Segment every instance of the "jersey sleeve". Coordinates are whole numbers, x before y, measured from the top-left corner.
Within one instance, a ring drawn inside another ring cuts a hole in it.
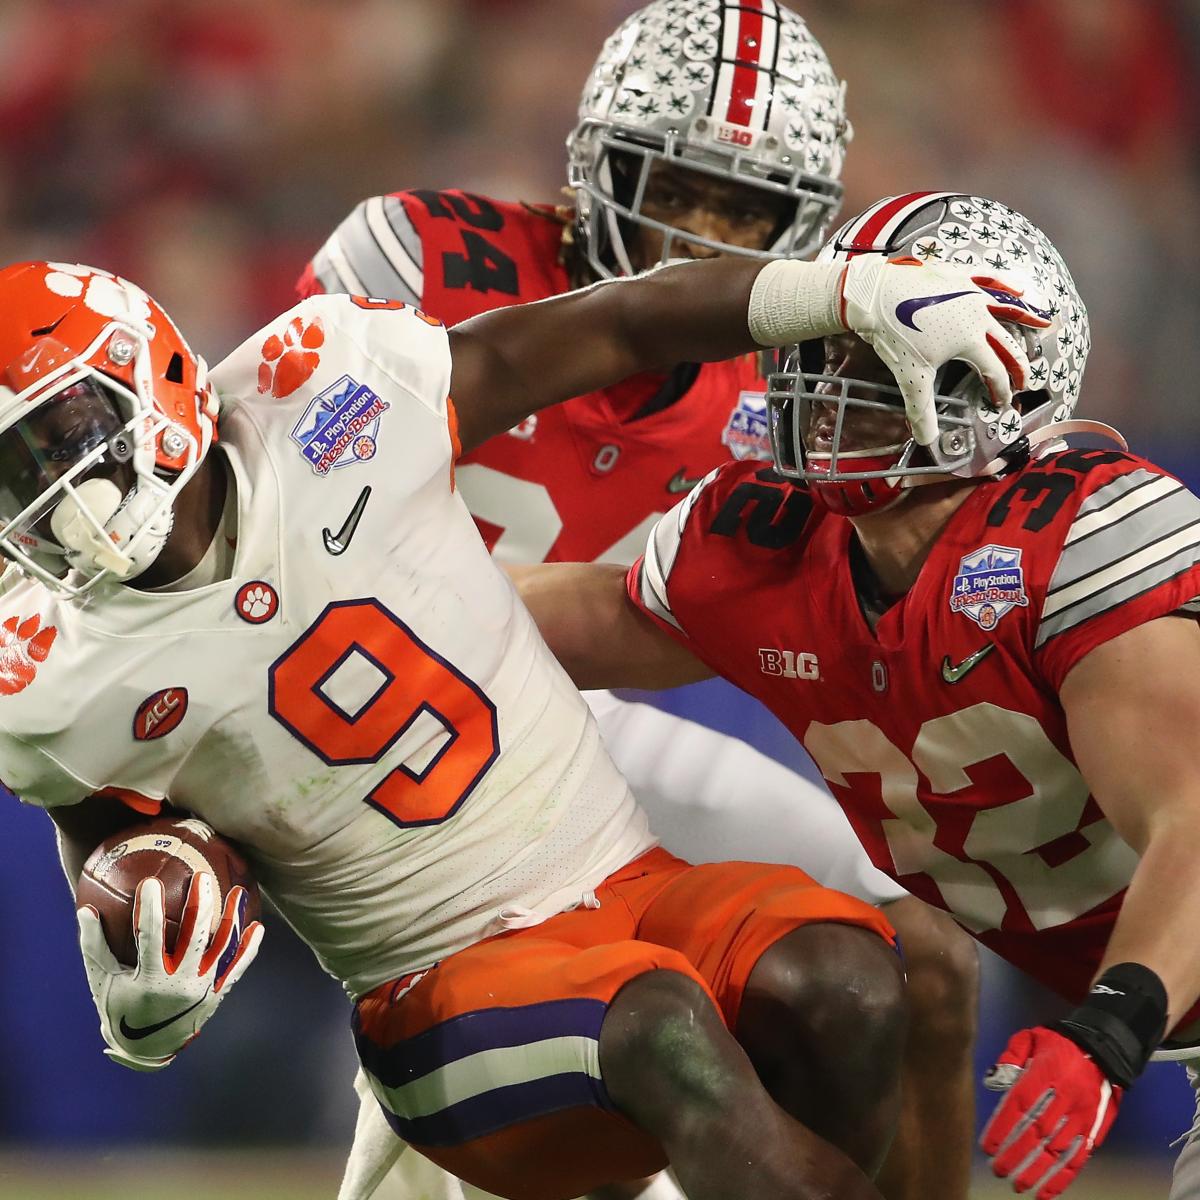
[[[318,294],[348,294],[398,300],[418,307],[422,302],[425,284],[423,242],[406,205],[409,201],[402,195],[374,196],[359,203],[337,227],[314,256],[297,285],[297,292],[302,297]]]
[[[688,548],[683,558],[690,560],[703,554],[702,517],[694,515],[701,504],[721,473],[719,468],[703,478],[682,501],[660,518],[651,529],[643,554],[634,563],[627,574],[627,589],[633,603],[672,635],[685,642],[691,641],[685,622],[692,607],[687,581],[691,571],[682,569],[676,575],[676,567],[686,542]]]
[[[1096,647],[1143,623],[1174,613],[1200,613],[1200,500],[1178,480],[1144,460],[1126,456],[1118,469],[1088,474],[1088,486],[1068,529],[1048,582],[1036,628],[1034,650],[1044,675],[1056,691],[1074,665]]]

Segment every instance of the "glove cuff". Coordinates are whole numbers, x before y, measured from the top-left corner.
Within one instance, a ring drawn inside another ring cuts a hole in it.
[[[1168,999],[1165,987],[1155,972],[1138,963],[1120,963],[1107,970],[1093,985],[1086,1001],[1065,1018],[1055,1023],[1052,1028],[1078,1045],[1094,1060],[1110,1081],[1127,1089],[1140,1074],[1165,1035]]]

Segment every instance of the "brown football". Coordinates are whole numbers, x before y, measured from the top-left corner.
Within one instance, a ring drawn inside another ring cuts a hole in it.
[[[193,872],[206,869],[215,876],[219,893],[214,913],[214,933],[230,889],[238,884],[247,889],[233,945],[246,925],[260,916],[261,902],[258,888],[243,857],[232,845],[197,818],[159,818],[114,834],[99,845],[85,863],[76,894],[77,906],[88,904],[97,910],[105,936],[117,959],[125,965],[136,966],[136,949],[133,925],[133,908],[137,886],[143,879],[157,877],[164,887],[165,941],[167,952],[173,951]]]

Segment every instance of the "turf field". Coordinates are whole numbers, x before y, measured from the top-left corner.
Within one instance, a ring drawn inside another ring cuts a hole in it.
[[[340,1153],[285,1152],[268,1150],[255,1152],[197,1154],[188,1152],[124,1151],[105,1156],[79,1156],[10,1152],[0,1155],[0,1200],[334,1200],[341,1171]],[[1101,1159],[1067,1193],[1068,1200],[1165,1200],[1169,1185],[1169,1166],[1160,1159],[1142,1164]],[[980,1175],[971,1200],[1011,1200],[1013,1193],[995,1181]]]

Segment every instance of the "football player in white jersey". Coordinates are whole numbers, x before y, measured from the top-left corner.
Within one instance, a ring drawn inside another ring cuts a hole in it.
[[[497,311],[452,331],[401,302],[342,296],[309,299],[255,334],[209,375],[165,312],[135,285],[87,266],[25,262],[0,273],[0,549],[22,574],[0,597],[0,762],[7,787],[53,814],[70,877],[101,837],[170,801],[244,846],[264,891],[353,999],[356,1042],[373,1091],[400,1137],[461,1178],[515,1200],[554,1200],[672,1165],[693,1200],[745,1195],[868,1198],[895,1119],[905,1000],[888,924],[871,905],[821,888],[797,869],[732,863],[692,868],[661,849],[601,745],[594,721],[487,552],[453,485],[455,456],[537,409],[664,361],[705,360],[852,327],[893,358],[915,410],[928,411],[935,367],[953,358],[968,360],[1004,400],[1029,370],[1022,349],[998,321],[995,293],[963,268],[868,262],[781,275],[750,261],[685,264],[534,306]],[[142,883],[135,908],[138,964],[118,964],[86,905],[79,913],[83,957],[105,1042],[122,1064],[160,1070],[195,1035],[254,956],[261,930],[228,911],[220,943],[205,953],[213,906],[212,878],[199,873],[188,908],[195,921],[179,958],[165,950],[161,885]],[[934,298],[941,318],[927,333],[906,329],[903,313]],[[154,726],[138,717],[169,693],[179,718]]]
[[[840,172],[850,137],[844,87],[805,21],[780,3],[655,0],[626,19],[605,44],[582,91],[578,123],[568,142],[575,211],[454,191],[405,190],[358,203],[318,249],[299,283],[300,294],[364,292],[410,302],[451,325],[502,305],[543,298],[602,278],[642,270],[674,256],[701,258],[723,253],[807,257],[816,250],[841,197]],[[736,857],[792,862],[828,886],[884,906],[905,947],[912,1014],[905,1068],[903,1119],[879,1185],[889,1200],[966,1200],[974,1130],[973,1050],[978,964],[974,947],[963,932],[873,867],[830,793],[740,740],[651,706],[592,691],[587,696],[606,744],[666,848],[694,863]],[[491,440],[463,457],[458,476],[461,492],[500,563],[595,560],[631,565],[649,528],[685,489],[731,457],[768,457],[762,375],[752,355],[739,362],[677,365],[586,396]],[[403,1184],[373,1190],[397,1144],[359,1080],[363,1111],[340,1200],[405,1195]],[[411,1194],[428,1193],[431,1183],[408,1180]],[[438,1200],[459,1200],[453,1183]]]

